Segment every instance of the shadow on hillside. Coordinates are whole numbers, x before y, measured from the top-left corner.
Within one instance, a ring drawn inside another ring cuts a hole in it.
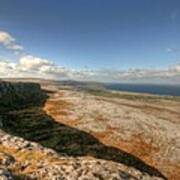
[[[45,95],[42,101],[28,106],[18,110],[10,111],[4,113],[3,118],[3,128],[6,132],[25,138],[25,139],[37,142],[46,147],[52,148],[53,149],[60,153],[64,153],[67,155],[76,157],[89,155],[93,157],[125,164],[125,165],[133,167],[140,170],[141,172],[145,172],[151,175],[162,177],[166,179],[158,170],[150,166],[138,158],[133,155],[116,148],[107,146],[103,144],[97,139],[92,135],[85,132],[68,126],[61,123],[57,123],[54,119],[46,114],[43,110],[44,104],[49,96]]]

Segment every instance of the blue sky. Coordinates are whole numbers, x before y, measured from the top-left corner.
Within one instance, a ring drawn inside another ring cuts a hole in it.
[[[53,61],[56,65],[81,70],[79,69],[87,68],[96,70],[101,69],[121,70],[151,68],[160,69],[179,64],[180,60],[180,0],[48,0],[44,1],[32,0],[28,1],[22,0],[0,0],[0,31],[8,32],[11,36],[15,38],[18,43],[24,47],[24,53],[43,58]],[[0,56],[8,58],[15,62],[22,55],[15,55],[10,49],[0,46]]]

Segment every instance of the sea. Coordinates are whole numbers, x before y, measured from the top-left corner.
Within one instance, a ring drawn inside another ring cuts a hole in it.
[[[180,85],[164,85],[146,84],[128,84],[112,83],[108,83],[104,85],[106,88],[112,90],[127,91],[131,92],[146,93],[154,94],[159,95],[177,96],[180,96]]]

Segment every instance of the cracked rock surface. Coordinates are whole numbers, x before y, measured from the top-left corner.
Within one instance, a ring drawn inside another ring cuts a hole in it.
[[[56,152],[50,149],[42,147],[41,145],[27,141],[21,138],[11,136],[2,131],[0,133],[0,180],[8,180],[20,178],[25,179],[46,179],[50,180],[55,179],[81,180],[96,180],[103,179],[107,180],[136,179],[142,179],[146,180],[155,179],[153,180],[163,179],[163,178],[152,176],[146,173],[144,173],[134,168],[123,165],[123,164],[97,159],[90,157],[79,157],[75,158],[56,153]]]
[[[179,151],[179,136],[179,108],[180,102],[171,98],[161,98],[156,96],[118,93],[99,91],[92,91],[71,87],[63,86],[47,81],[39,84],[27,83],[14,83],[0,82],[0,180],[10,179],[65,180],[128,180],[126,179],[138,180],[179,179]]]

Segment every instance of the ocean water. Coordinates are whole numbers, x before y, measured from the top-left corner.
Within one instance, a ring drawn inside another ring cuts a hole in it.
[[[148,93],[160,95],[165,95],[176,96],[180,96],[180,85],[163,85],[141,84],[115,84],[109,83],[104,86],[107,88],[107,89],[123,91],[135,92],[142,93]]]

